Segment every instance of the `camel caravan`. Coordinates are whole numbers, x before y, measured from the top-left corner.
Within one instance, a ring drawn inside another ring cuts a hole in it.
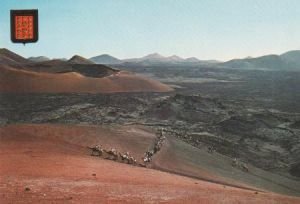
[[[211,154],[214,154],[212,153],[216,152],[217,149],[213,146],[209,146],[207,152]]]
[[[151,162],[153,155],[157,153],[162,147],[163,143],[166,138],[164,135],[164,129],[162,128],[157,139],[156,140],[156,141],[152,150],[149,150],[145,152],[143,159],[144,163],[148,163]]]
[[[91,156],[93,156],[102,157],[106,159],[116,161],[133,165],[138,165],[137,160],[132,156],[131,156],[129,152],[122,153],[117,151],[115,148],[110,148],[112,149],[107,150],[103,148],[99,145],[94,146],[96,147],[88,147],[91,151],[92,149]]]
[[[101,145],[97,145],[93,147],[88,147],[91,151],[91,156],[95,156],[100,157],[118,162],[124,163],[137,166],[146,167],[146,164],[151,162],[152,160],[153,155],[159,151],[162,147],[164,141],[166,137],[163,134],[164,129],[161,129],[160,133],[156,140],[152,149],[145,152],[144,156],[142,158],[143,163],[138,163],[136,159],[128,152],[123,153],[119,152],[114,148],[107,150],[101,147]]]

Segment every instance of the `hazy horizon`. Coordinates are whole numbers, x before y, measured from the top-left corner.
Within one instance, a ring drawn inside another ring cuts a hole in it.
[[[11,50],[25,57],[38,56],[46,56],[52,58],[70,58],[74,53],[88,58],[103,54],[107,54],[122,59],[142,57],[152,53],[158,53],[164,56],[177,55],[184,58],[195,57],[201,60],[215,60],[226,61],[237,58],[256,57],[271,54],[281,54],[291,50],[300,50],[300,27],[300,14],[298,10],[300,2],[295,0],[275,0],[255,1],[245,0],[241,1],[233,0],[229,2],[218,0],[212,1],[204,0],[170,1],[172,0],[160,1],[156,0],[150,1],[121,1],[93,0],[89,1],[79,0],[67,0],[63,1],[55,0],[30,0],[26,1],[12,0],[4,0],[1,5],[0,21],[2,25],[0,32],[0,46]],[[13,44],[10,40],[10,9],[32,9],[39,8],[39,39],[38,43],[25,45],[19,44]]]
[[[69,59],[75,56],[76,55],[78,55],[87,59],[91,59],[90,58],[99,56],[104,55],[109,55],[109,56],[117,58],[117,59],[127,61],[125,60],[137,59],[149,56],[150,55],[157,54],[162,56],[163,57],[168,57],[177,56],[183,58],[183,59],[192,58],[194,57],[198,59],[199,60],[208,60],[206,61],[213,60],[211,61],[215,60],[220,62],[224,62],[237,59],[256,58],[268,55],[281,55],[291,51],[300,51],[300,50],[289,50],[285,52],[279,53],[269,53],[264,55],[256,56],[249,56],[238,58],[233,58],[226,60],[221,60],[212,58],[210,59],[203,59],[193,56],[187,57],[183,57],[175,54],[171,55],[162,55],[162,54],[157,52],[153,53],[149,53],[145,55],[139,56],[134,56],[130,58],[120,58],[109,53],[101,53],[97,54],[94,56],[87,56],[79,55],[78,53],[74,53],[68,57],[63,57],[65,56],[59,57],[51,57],[44,55],[38,55],[28,56],[24,56],[19,53],[9,49],[11,51],[21,55],[22,56],[27,58],[34,57],[47,57],[51,59]],[[8,49],[7,47],[6,49]]]

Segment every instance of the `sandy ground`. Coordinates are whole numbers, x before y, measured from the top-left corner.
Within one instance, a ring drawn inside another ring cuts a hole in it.
[[[5,65],[1,65],[0,68],[1,73],[0,78],[0,92],[19,93],[74,93],[72,92],[81,93],[102,93],[125,92],[165,92],[172,91],[172,88],[160,82],[127,72],[117,72],[117,73],[106,77],[96,78],[87,77],[75,72],[63,73],[58,74],[37,72],[15,69]]]
[[[111,145],[116,140],[123,140],[124,149],[131,148],[135,155],[140,155],[142,149],[147,147],[149,142],[153,142],[153,135],[149,134],[144,128],[126,127],[120,129],[103,127],[48,125],[12,125],[0,128],[0,203],[129,203],[300,203],[300,198],[286,196],[253,190],[249,190],[222,185],[150,169],[138,167],[89,156],[86,151],[85,145],[97,142],[97,138],[106,138],[106,145]],[[131,134],[130,142],[125,142]],[[140,135],[140,139],[136,139],[136,135]]]

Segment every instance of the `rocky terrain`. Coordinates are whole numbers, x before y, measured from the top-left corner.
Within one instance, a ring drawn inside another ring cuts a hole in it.
[[[40,162],[39,157],[58,159],[72,156],[77,157],[68,164],[71,168],[77,159],[84,161],[87,165],[92,166],[98,162],[120,168],[119,165],[128,165],[128,172],[134,172],[142,177],[144,170],[132,170],[131,168],[149,168],[193,178],[195,183],[199,179],[217,184],[260,193],[273,192],[295,196],[300,196],[299,156],[300,152],[300,96],[298,92],[300,85],[298,81],[300,73],[296,71],[225,69],[207,67],[153,66],[144,67],[119,65],[112,68],[102,65],[93,64],[80,56],[75,56],[69,61],[53,60],[40,62],[30,62],[26,59],[5,50],[1,50],[2,58],[0,81],[0,134],[3,153],[18,162],[22,161],[22,157],[33,157],[32,165]],[[31,175],[27,166],[21,162],[19,167],[26,173],[12,171],[16,166],[9,166],[7,161],[8,168],[0,170],[6,173],[10,171],[20,177]],[[79,178],[86,179],[87,167],[75,167],[86,173]],[[40,167],[56,165],[57,160],[49,163],[44,162]],[[40,146],[51,149],[51,156]],[[20,153],[15,155],[11,149],[20,149]],[[61,167],[60,171],[67,175],[68,171]],[[158,185],[158,179],[153,181],[153,185]],[[140,177],[136,178],[138,182],[143,182]],[[47,178],[47,171],[42,175]],[[163,184],[170,185],[169,180]],[[38,147],[38,151],[33,150]],[[171,197],[175,199],[169,191]]]
[[[209,98],[198,95],[135,93],[137,94],[100,94],[96,95],[84,94],[73,94],[31,95],[27,94],[23,95],[1,94],[1,124],[12,123],[41,123],[86,124],[100,125],[105,124],[136,124],[154,127],[158,129],[163,127],[170,134],[198,148],[203,149],[214,147],[216,151],[232,158],[236,158],[262,169],[282,174],[289,177],[298,175],[294,173],[293,166],[298,166],[300,145],[299,136],[300,131],[297,125],[300,120],[300,114],[283,112],[259,108],[247,107],[247,104],[233,104],[229,101],[221,101],[215,98]]]

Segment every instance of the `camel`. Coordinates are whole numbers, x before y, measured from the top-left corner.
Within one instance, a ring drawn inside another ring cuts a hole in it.
[[[244,163],[238,161],[237,158],[234,158],[231,165],[234,167],[240,168],[241,170],[245,172],[249,172],[249,170],[248,166]]]
[[[103,150],[100,145],[96,145],[95,147],[87,147],[92,150],[91,156],[102,156],[103,152]]]
[[[108,159],[113,160],[118,160],[118,153],[116,149],[115,148],[111,148],[113,149],[106,151],[108,150],[103,150],[109,155]]]
[[[235,167],[238,166],[238,162],[237,158],[234,158],[231,164],[234,168]]]
[[[125,163],[129,163],[129,152],[127,152],[124,154],[119,153],[119,155],[121,158],[121,160],[127,162]]]
[[[216,148],[212,146],[209,146],[208,149],[208,153],[212,154],[213,153],[216,151]]]
[[[143,161],[146,162],[151,162],[151,157],[147,157],[147,156],[143,158]]]
[[[249,172],[249,169],[247,165],[243,163],[242,165],[241,163],[241,167],[243,171],[248,172]]]

